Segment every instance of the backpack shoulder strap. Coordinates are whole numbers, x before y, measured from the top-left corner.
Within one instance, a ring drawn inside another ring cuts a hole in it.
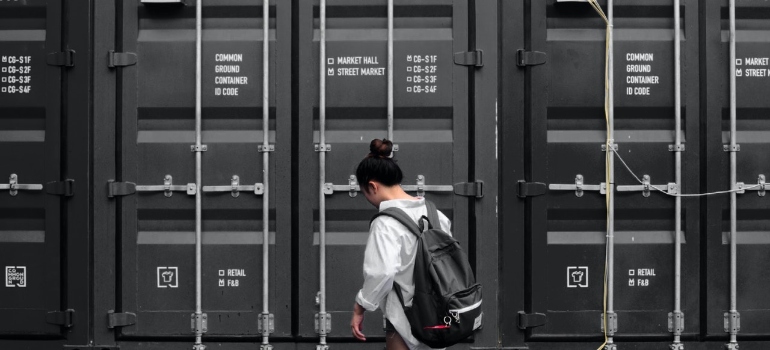
[[[405,226],[409,231],[419,238],[421,233],[421,231],[418,226],[416,222],[407,214],[402,210],[398,208],[392,207],[381,211],[372,217],[370,224],[379,216],[387,216],[391,217],[395,219]]]
[[[434,203],[426,199],[426,205],[427,209],[428,219],[432,228],[440,230],[442,230],[442,229],[437,209]]]

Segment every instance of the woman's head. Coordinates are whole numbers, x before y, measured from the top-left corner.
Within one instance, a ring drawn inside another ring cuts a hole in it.
[[[392,187],[400,184],[403,178],[402,172],[400,168],[392,157],[392,150],[393,146],[392,142],[386,139],[373,139],[369,145],[370,152],[359,164],[356,170],[356,176],[361,189],[372,204],[379,205],[374,203],[370,197],[372,190],[376,191],[378,186]]]

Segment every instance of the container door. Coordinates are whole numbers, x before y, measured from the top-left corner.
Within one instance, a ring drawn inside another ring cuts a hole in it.
[[[765,93],[770,87],[770,43],[767,39],[770,34],[769,5],[758,1],[736,3],[736,49],[737,143],[741,146],[737,156],[737,181],[753,189],[737,195],[737,307],[740,317],[740,328],[739,337],[746,335],[766,336],[770,333],[767,326],[770,322],[770,302],[766,296],[768,288],[767,270],[770,265],[770,218],[767,214],[770,207],[770,197],[755,188],[761,180],[767,181],[770,171],[767,154],[770,150],[770,119],[768,115],[770,104]],[[709,121],[720,134],[712,133],[710,152],[714,152],[717,162],[708,167],[717,182],[713,190],[730,188],[730,152],[720,152],[722,145],[730,144],[730,122],[729,8],[726,1],[712,4],[710,24],[719,27],[709,31],[713,42],[720,42],[721,46],[711,51],[715,64],[708,69],[711,81],[719,86],[708,98],[713,104],[713,117]],[[730,203],[729,194],[710,200],[709,231],[709,302],[708,333],[716,335],[725,335],[723,316],[730,308]]]
[[[60,327],[46,322],[47,313],[59,310],[61,297],[60,242],[60,197],[46,194],[44,187],[46,183],[60,180],[61,160],[60,128],[61,109],[60,96],[62,67],[47,65],[47,54],[61,51],[61,2],[31,0],[22,2],[0,2],[0,266],[4,280],[0,290],[0,334],[25,337],[48,336],[60,333]]]
[[[123,335],[147,337],[191,334],[191,316],[195,308],[195,197],[188,184],[195,184],[195,153],[190,151],[195,142],[195,4],[144,4],[137,1],[124,1],[117,23],[123,34],[121,51],[137,53],[138,65],[123,68],[119,81],[122,109],[116,130],[120,143],[119,173],[122,181],[133,182],[139,186],[182,185],[182,191],[138,192],[121,198],[119,227],[120,295],[123,311],[137,313],[136,325],[121,328]],[[285,333],[289,332],[289,294],[278,292],[288,290],[289,242],[288,229],[276,233],[275,199],[282,198],[273,184],[270,193],[271,221],[264,223],[262,215],[263,154],[259,150],[265,136],[262,126],[262,24],[262,1],[215,1],[203,3],[202,82],[202,143],[208,147],[202,157],[202,217],[202,307],[208,318],[208,336],[259,335],[258,318],[262,311],[262,244],[270,244],[270,276],[271,306]],[[276,107],[276,65],[288,62],[288,57],[276,56],[278,40],[289,40],[290,34],[276,33],[276,24],[290,23],[290,11],[282,4],[270,6],[270,85],[271,127],[267,135],[270,143],[288,153],[289,143],[276,138],[276,118],[288,118],[288,109]],[[278,179],[276,157],[270,157],[270,179]],[[264,243],[262,231],[264,225],[270,225],[270,240]],[[251,190],[231,191],[233,186],[252,186]],[[223,186],[227,189],[217,192],[209,186]]]
[[[601,340],[607,227],[607,210],[603,188],[607,187],[604,146],[607,137],[604,107],[605,65],[605,23],[586,2],[530,1],[531,49],[547,53],[548,63],[531,68],[531,113],[527,122],[530,135],[525,144],[531,145],[526,156],[532,180],[549,184],[547,195],[532,198],[528,219],[531,223],[528,285],[531,311],[546,314],[547,324],[529,330],[530,340],[550,340],[579,337]],[[614,43],[615,142],[619,154],[638,177],[649,176],[651,183],[665,191],[668,183],[674,182],[674,155],[668,148],[674,143],[673,8],[656,1],[615,1]],[[619,336],[669,336],[667,319],[674,306],[674,198],[654,190],[649,193],[639,191],[615,193],[614,307],[617,313]],[[697,202],[685,201],[683,212],[683,240],[682,297],[688,332],[697,331],[697,261],[698,257]],[[686,149],[683,174],[684,190],[697,190],[697,94],[688,92],[690,86],[697,86],[697,69],[682,63],[683,126]],[[697,55],[697,26],[682,27],[682,61]],[[615,186],[640,185],[616,156]],[[588,186],[582,191],[575,190],[576,182]],[[697,12],[694,6],[688,6],[685,13]]]
[[[419,178],[427,185],[448,186],[449,191],[425,191],[424,195],[452,220],[453,233],[464,247],[468,246],[468,198],[455,195],[451,190],[453,184],[468,181],[468,154],[473,147],[468,141],[468,67],[453,64],[453,53],[468,50],[467,1],[396,1],[394,8],[394,144],[399,145],[395,157],[405,176],[402,185],[416,187]],[[331,0],[327,2],[326,60],[326,112],[326,143],[332,147],[326,154],[326,183],[347,186],[360,160],[367,156],[371,139],[387,137],[387,63],[387,1],[366,2]],[[299,178],[299,334],[304,337],[317,337],[314,327],[314,316],[319,310],[314,300],[319,288],[319,157],[313,146],[319,142],[319,5],[317,1],[300,1],[300,12],[299,156],[298,168]],[[333,319],[330,337],[352,339],[349,324],[355,296],[363,284],[362,267],[370,217],[377,212],[360,193],[351,198],[349,190],[336,190],[326,196],[326,306]],[[383,327],[382,315],[378,311],[366,317],[364,329],[377,335]]]

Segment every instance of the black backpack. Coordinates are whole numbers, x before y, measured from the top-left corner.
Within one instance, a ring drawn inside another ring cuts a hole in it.
[[[423,216],[418,224],[407,214],[399,208],[388,208],[375,215],[372,220],[382,215],[389,216],[397,220],[409,229],[417,238],[417,249],[413,276],[415,285],[414,298],[410,307],[404,306],[404,300],[400,286],[394,282],[395,290],[410,324],[412,333],[416,339],[433,348],[441,348],[450,346],[472,335],[475,330],[481,327],[482,319],[481,304],[482,300],[481,285],[476,282],[466,254],[455,239],[441,229],[437,209],[433,203],[426,200],[428,217]],[[428,224],[427,229],[423,225],[426,220]]]

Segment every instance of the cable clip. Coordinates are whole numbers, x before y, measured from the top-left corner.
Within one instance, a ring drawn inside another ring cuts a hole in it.
[[[604,152],[606,152],[609,146],[611,150],[617,152],[618,150],[618,145],[613,142],[613,140],[609,140],[606,144],[602,144],[601,146],[601,150]]]
[[[668,150],[671,152],[684,152],[685,150],[685,145],[683,144],[679,144],[677,145],[670,145],[668,146]]]

